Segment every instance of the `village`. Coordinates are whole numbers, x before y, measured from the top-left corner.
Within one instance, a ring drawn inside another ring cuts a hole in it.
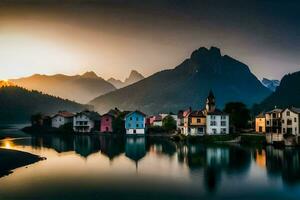
[[[86,110],[77,113],[73,113],[66,111],[61,111],[51,116],[41,116],[32,118],[32,127],[36,126],[57,129],[67,126],[74,133],[84,134],[99,133],[119,133],[129,135],[138,135],[142,136],[146,134],[160,133],[177,134],[185,136],[202,136],[227,135],[231,133],[230,119],[229,114],[222,111],[216,107],[216,98],[211,90],[206,98],[205,109],[193,110],[191,107],[186,110],[180,110],[177,114],[171,113],[162,113],[152,116],[148,116],[140,110],[130,111],[122,111],[117,108],[112,109],[108,112],[102,115],[94,111]],[[283,109],[276,108],[267,112],[263,112],[256,116],[253,122],[253,129],[252,133],[258,135],[264,135],[266,144],[279,144],[283,143],[286,147],[295,144],[299,144],[298,137],[300,134],[299,130],[300,122],[300,109],[292,107]]]
[[[101,133],[115,133],[123,130],[127,135],[143,135],[147,133],[147,130],[151,130],[155,132],[163,132],[165,131],[175,133],[180,133],[186,136],[222,135],[229,134],[229,115],[226,113],[216,108],[216,104],[214,95],[212,91],[210,91],[206,100],[205,108],[201,110],[192,110],[192,108],[178,111],[178,114],[170,113],[163,113],[153,116],[148,116],[141,111],[137,110],[133,111],[120,111],[118,108],[112,109],[108,112],[102,115],[94,111],[86,110],[77,113],[73,113],[66,111],[61,111],[51,116],[33,116],[31,120],[32,126],[49,127],[58,129],[64,126],[71,126],[74,133],[80,133],[85,134],[98,132]]]

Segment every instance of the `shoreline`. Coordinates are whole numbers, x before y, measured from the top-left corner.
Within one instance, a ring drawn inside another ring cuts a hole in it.
[[[16,150],[1,148],[0,149],[0,178],[12,174],[14,170],[18,168],[27,166],[43,160],[45,160],[45,158],[32,154],[29,153]]]

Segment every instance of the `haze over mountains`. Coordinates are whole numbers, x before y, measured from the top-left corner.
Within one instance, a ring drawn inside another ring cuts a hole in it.
[[[139,109],[147,113],[168,112],[186,108],[190,106],[195,108],[199,108],[203,106],[209,90],[212,89],[215,94],[217,100],[217,104],[221,109],[228,101],[241,101],[250,106],[253,104],[261,101],[271,93],[268,89],[264,87],[261,83],[251,72],[248,66],[226,55],[221,55],[220,49],[213,47],[209,49],[202,47],[193,52],[190,57],[173,69],[161,71],[136,83],[120,89],[98,97],[90,102],[98,111],[103,112],[115,107],[126,110],[130,110]]]
[[[14,86],[5,86],[0,88],[0,121],[1,123],[6,122],[29,122],[31,115],[35,114],[39,112],[46,114],[53,114],[60,110],[67,110],[72,112],[76,112],[86,108],[86,106],[71,101],[48,95],[35,91],[30,91],[23,88],[18,87]]]
[[[37,90],[42,92],[48,94],[61,97],[61,98],[73,100],[80,103],[86,103],[92,99],[98,96],[114,90],[116,89],[112,84],[106,81],[102,78],[98,76],[94,72],[90,71],[92,72],[87,72],[81,75],[69,76],[61,74],[53,75],[43,75],[37,74],[27,77],[18,79],[14,79],[8,80],[17,85],[25,88],[31,90]]]
[[[125,81],[124,82],[120,80],[114,79],[116,78],[111,78],[106,81],[110,82],[113,85],[118,89],[132,84],[141,80],[144,79],[144,76],[135,70],[132,70],[130,73],[129,77],[125,79]]]

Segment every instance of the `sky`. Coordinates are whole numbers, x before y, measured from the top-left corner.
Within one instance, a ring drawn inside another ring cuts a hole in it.
[[[31,75],[35,73],[46,74],[53,74],[62,73],[70,75],[81,74],[87,71],[94,71],[100,76],[106,79],[113,77],[124,80],[133,68],[146,76],[165,69],[174,68],[190,55],[196,48],[215,46],[220,48],[222,53],[233,57],[248,65],[253,73],[259,78],[281,79],[284,74],[300,71],[300,1],[254,0],[249,1],[239,0],[162,0],[158,1],[154,0],[59,0],[0,0],[0,79],[8,79]]]

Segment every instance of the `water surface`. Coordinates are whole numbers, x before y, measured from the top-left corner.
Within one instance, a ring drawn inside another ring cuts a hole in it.
[[[25,151],[48,159],[25,167],[16,169],[11,175],[0,178],[0,199],[167,199],[300,199],[300,150],[291,148],[282,149],[246,147],[238,145],[212,145],[175,143],[166,139],[138,137],[100,136],[44,136],[38,137],[21,138],[14,140],[4,140],[0,143],[0,147]]]

